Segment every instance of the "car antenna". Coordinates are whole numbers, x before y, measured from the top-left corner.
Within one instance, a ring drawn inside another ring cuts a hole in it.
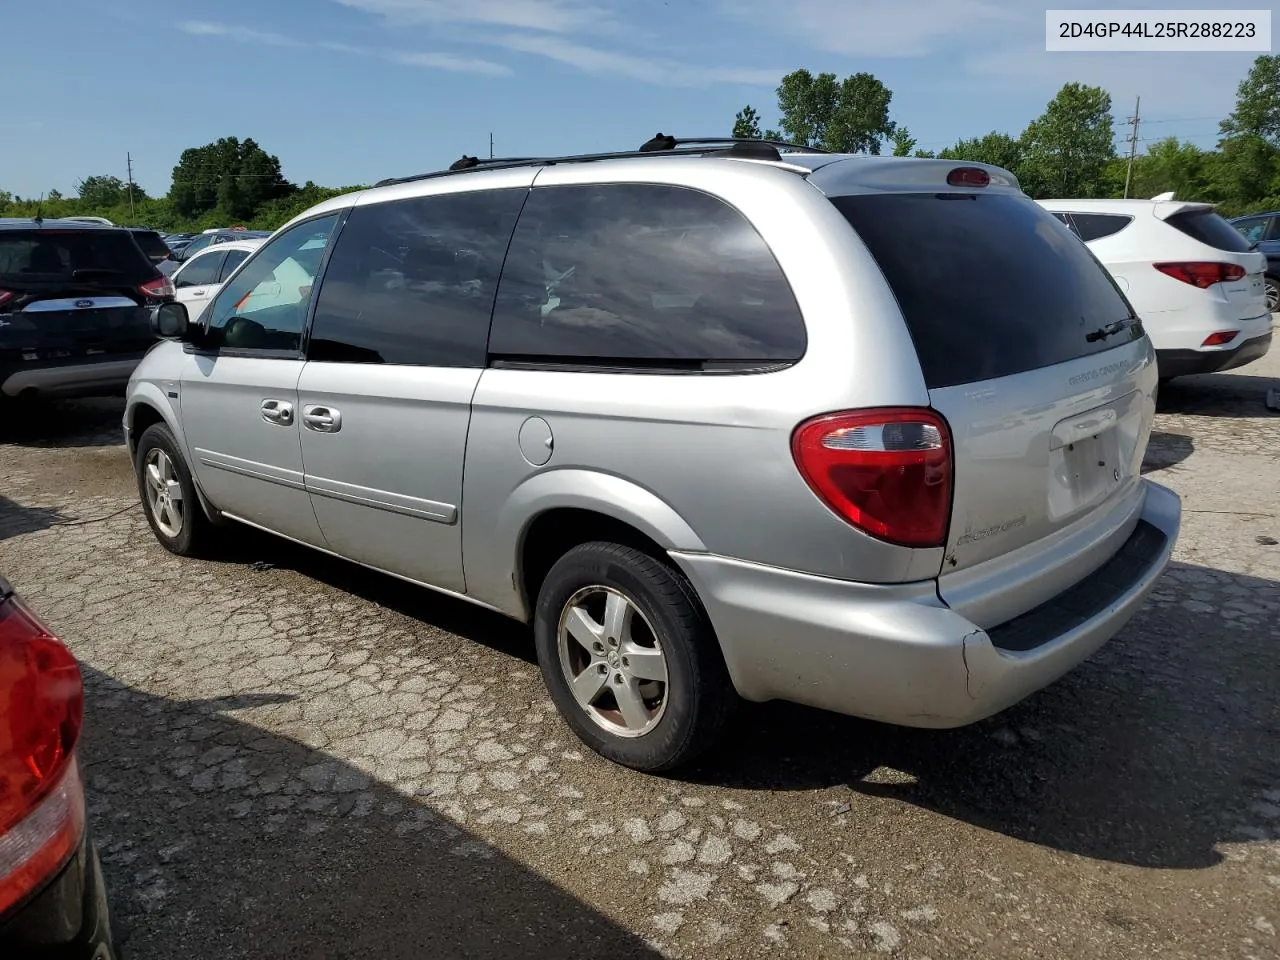
[[[449,170],[454,171],[476,167],[479,163],[478,157],[470,156],[464,154],[461,158],[450,165]]]
[[[38,224],[42,224],[43,220],[42,213],[42,207],[44,196],[43,191],[37,203],[37,209],[32,221]]]

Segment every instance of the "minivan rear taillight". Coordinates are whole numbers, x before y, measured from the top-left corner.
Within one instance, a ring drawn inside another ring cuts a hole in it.
[[[52,878],[73,855],[83,836],[85,819],[84,796],[74,753],[82,722],[83,686],[74,655],[15,598],[0,600],[0,917]]]
[[[4,289],[0,289],[0,307],[4,306],[9,301],[15,297],[15,293],[12,291]]]
[[[1240,280],[1245,277],[1246,271],[1237,264],[1218,262],[1167,262],[1154,264],[1155,268],[1161,272],[1182,282],[1204,289],[1221,282]]]
[[[163,299],[175,297],[175,288],[171,278],[162,276],[155,279],[141,284],[139,288],[144,295],[153,298]]]
[[[950,432],[945,420],[933,410],[922,408],[883,408],[822,415],[802,423],[792,435],[792,453],[798,469],[814,493],[843,519],[878,539],[909,547],[937,547],[945,544],[951,509],[953,465]]]

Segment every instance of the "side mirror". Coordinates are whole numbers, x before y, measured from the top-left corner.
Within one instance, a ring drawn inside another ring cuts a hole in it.
[[[166,302],[150,308],[149,320],[152,333],[160,339],[180,340],[186,339],[191,329],[186,305],[178,302]]]

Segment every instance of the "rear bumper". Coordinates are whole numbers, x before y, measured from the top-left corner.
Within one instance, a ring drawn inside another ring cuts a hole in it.
[[[114,950],[106,893],[97,851],[91,840],[85,839],[70,863],[32,899],[23,905],[11,916],[0,920],[0,957],[38,957],[47,960],[113,960],[117,955]]]
[[[1242,341],[1234,347],[1202,350],[1183,349],[1171,350],[1157,350],[1157,363],[1160,379],[1181,376],[1220,372],[1239,367],[1263,357],[1269,350],[1274,335],[1269,329],[1265,334]]]
[[[95,361],[77,360],[73,362],[32,362],[0,365],[0,395],[15,397],[31,392],[40,397],[63,397],[90,396],[123,393],[132,373],[144,355],[146,351],[129,354],[108,354]]]
[[[961,726],[995,714],[1056,680],[1097,650],[1133,616],[1169,562],[1179,529],[1181,508],[1177,494],[1145,480],[1145,498],[1136,530],[1110,562],[1061,594],[1007,624],[985,631],[939,601],[933,581],[899,585],[868,585],[839,581],[702,554],[671,554],[693,582],[717,632],[735,687],[748,700],[781,699],[895,724],[939,728]]]

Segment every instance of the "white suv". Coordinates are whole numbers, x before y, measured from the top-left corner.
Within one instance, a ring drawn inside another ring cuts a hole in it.
[[[1216,372],[1241,366],[1265,355],[1272,340],[1272,319],[1266,303],[1266,257],[1257,251],[1208,204],[1176,201],[1165,195],[1150,200],[1045,200],[1039,202],[1081,238],[1109,271],[1134,308],[1157,352],[1160,378]]]

